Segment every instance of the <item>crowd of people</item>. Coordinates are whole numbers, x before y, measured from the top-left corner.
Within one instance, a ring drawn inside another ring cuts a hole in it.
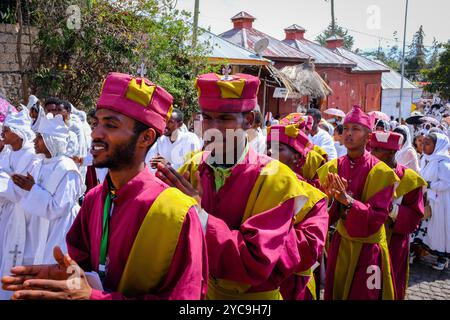
[[[325,119],[319,109],[310,108],[304,113],[289,114],[266,125],[257,105],[259,78],[245,74],[228,75],[204,74],[197,78],[200,112],[192,133],[186,126],[183,111],[173,107],[173,98],[165,89],[144,78],[111,72],[105,79],[94,113],[87,115],[67,101],[50,97],[41,102],[33,95],[19,113],[9,110],[3,123],[0,145],[0,273],[2,277],[1,299],[72,299],[119,300],[123,299],[304,300],[319,299],[322,284],[325,300],[364,299],[404,300],[410,264],[426,252],[438,256],[434,268],[441,271],[448,266],[450,255],[450,165],[448,127],[444,116],[439,120],[441,124],[426,123],[414,126],[376,119],[356,106],[343,118]]]

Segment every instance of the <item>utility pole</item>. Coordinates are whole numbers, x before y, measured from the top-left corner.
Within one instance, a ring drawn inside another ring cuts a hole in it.
[[[334,4],[334,0],[331,0],[331,9],[332,25],[332,32],[334,36],[335,34],[335,21]]]
[[[199,1],[201,0],[195,0],[194,16],[193,27],[193,39],[192,41],[193,47],[196,47],[197,41],[198,23],[199,9]]]
[[[403,90],[404,84],[405,54],[406,36],[407,18],[408,8],[408,4],[409,0],[406,0],[405,17],[404,29],[403,44],[402,60],[401,69],[401,83],[400,92],[399,113],[399,122],[401,125],[402,115],[402,108]]]

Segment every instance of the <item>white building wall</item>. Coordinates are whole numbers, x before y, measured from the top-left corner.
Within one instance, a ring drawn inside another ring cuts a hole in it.
[[[397,103],[400,99],[400,89],[383,89],[382,92],[381,111],[390,116],[394,116],[394,118],[399,118],[399,109],[396,107]],[[411,106],[412,102],[417,100],[421,97],[422,93],[422,89],[403,89],[402,110],[402,117],[405,118],[409,117],[411,112]]]

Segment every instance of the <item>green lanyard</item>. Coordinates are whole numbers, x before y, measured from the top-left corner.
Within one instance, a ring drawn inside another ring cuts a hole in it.
[[[104,203],[103,221],[102,228],[102,234],[100,251],[99,268],[99,274],[101,279],[105,278],[106,272],[106,262],[108,247],[109,225],[109,219],[112,209],[112,201],[115,196],[114,190],[109,189]]]

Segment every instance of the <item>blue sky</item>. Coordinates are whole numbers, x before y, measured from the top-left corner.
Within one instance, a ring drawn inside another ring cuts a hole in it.
[[[325,0],[200,0],[200,13],[199,24],[203,27],[211,27],[211,31],[218,34],[232,28],[230,17],[241,11],[246,11],[257,18],[254,27],[279,39],[284,39],[284,28],[295,23],[302,26],[307,30],[305,37],[312,40],[328,25],[331,19],[330,8],[330,2]],[[354,48],[366,49],[381,46],[386,48],[395,44],[393,33],[397,30],[400,48],[403,37],[403,29],[405,6],[406,0],[335,0],[335,13],[338,23],[349,30],[350,34],[355,38]],[[450,11],[450,0],[409,0],[408,24],[407,29],[407,43],[411,42],[413,34],[422,23],[426,35],[424,44],[431,46],[434,37],[441,42],[447,42],[450,38],[450,27],[448,23],[448,15]],[[177,8],[193,12],[194,6],[194,0],[178,0]]]

